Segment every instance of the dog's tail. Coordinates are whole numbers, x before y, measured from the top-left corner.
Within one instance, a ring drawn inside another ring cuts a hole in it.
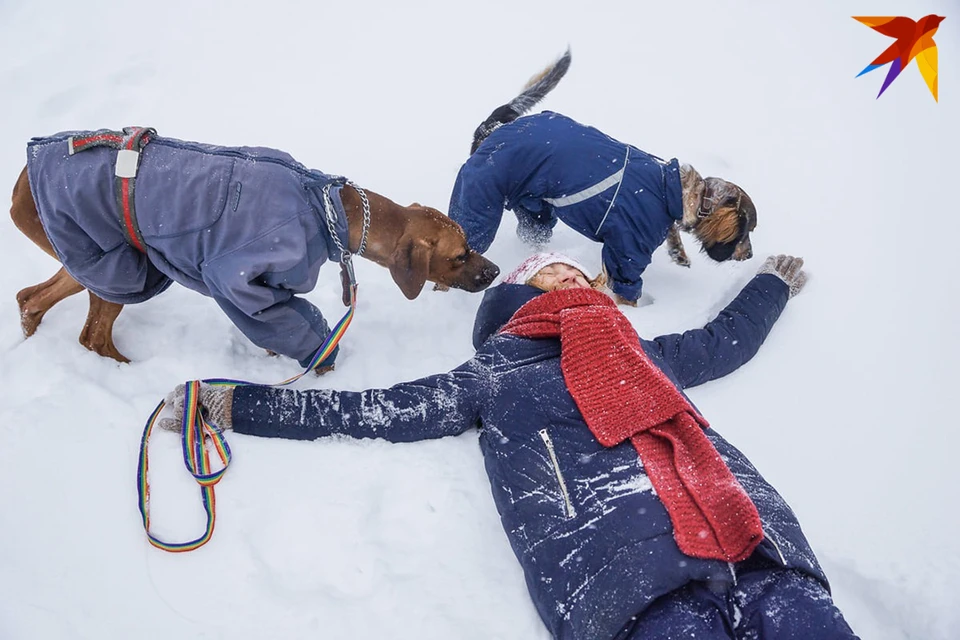
[[[470,153],[472,155],[480,145],[495,129],[504,124],[514,121],[528,111],[547,95],[558,83],[568,70],[571,62],[571,52],[569,48],[558,60],[530,79],[521,93],[508,103],[500,106],[475,130]]]

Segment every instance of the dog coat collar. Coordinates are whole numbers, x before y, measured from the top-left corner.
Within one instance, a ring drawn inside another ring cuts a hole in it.
[[[138,168],[140,152],[156,134],[156,129],[141,127],[125,127],[122,131],[100,130],[86,133],[68,138],[69,156],[94,147],[103,146],[118,149],[115,167],[115,192],[118,205],[120,226],[128,243],[142,253],[146,253],[144,241],[137,222],[135,208],[135,179]]]

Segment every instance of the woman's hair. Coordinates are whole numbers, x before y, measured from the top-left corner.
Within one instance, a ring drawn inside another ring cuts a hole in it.
[[[602,291],[608,289],[608,277],[605,268],[602,268],[596,277],[592,279],[587,278],[591,288],[593,289]]]

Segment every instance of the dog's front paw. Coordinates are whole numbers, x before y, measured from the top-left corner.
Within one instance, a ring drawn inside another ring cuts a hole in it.
[[[434,283],[433,290],[434,291],[441,291],[445,292],[450,290],[449,286],[438,283]]]
[[[627,306],[634,307],[638,307],[638,301],[634,300],[627,299],[619,294],[614,294],[614,299],[617,304]]]
[[[678,247],[676,248],[671,248],[668,253],[672,261],[679,266],[688,268],[691,266],[691,262],[683,247]]]

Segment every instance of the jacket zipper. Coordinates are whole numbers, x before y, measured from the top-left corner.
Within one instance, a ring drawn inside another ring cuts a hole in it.
[[[548,451],[561,491],[565,504],[568,518],[572,518],[576,517],[576,513],[571,501],[565,480],[561,472],[553,443],[547,430],[542,429],[538,432]]]
[[[783,554],[779,546],[773,538],[767,534],[766,530],[763,530],[764,537],[771,542],[775,549],[779,557],[782,564],[786,567],[787,563]]]

